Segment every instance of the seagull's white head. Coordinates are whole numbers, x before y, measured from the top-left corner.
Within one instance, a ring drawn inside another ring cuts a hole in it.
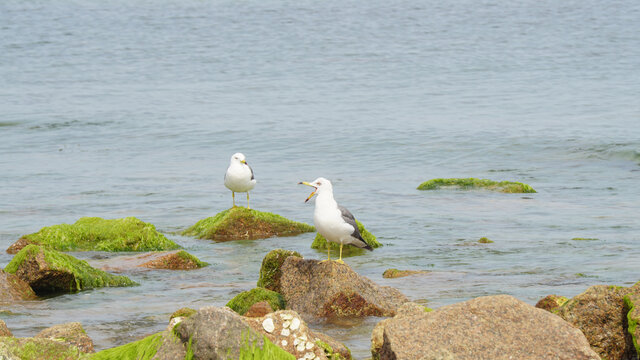
[[[310,200],[314,195],[323,193],[324,192],[332,192],[332,185],[330,181],[324,178],[320,177],[310,183],[308,182],[299,182],[299,184],[301,184],[309,186],[314,187],[315,190],[311,193],[305,201],[306,202]]]
[[[244,154],[240,153],[237,153],[233,154],[230,161],[231,163],[238,162],[243,164],[247,164],[246,159]]]

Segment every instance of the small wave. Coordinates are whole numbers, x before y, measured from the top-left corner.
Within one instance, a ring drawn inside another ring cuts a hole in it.
[[[53,122],[37,125],[32,126],[28,129],[33,130],[53,130],[62,129],[70,127],[87,126],[100,126],[111,125],[115,123],[115,121],[111,120],[104,121],[100,122],[96,121],[89,121],[69,120],[71,121],[57,122]]]
[[[575,152],[580,152],[585,154],[587,158],[603,160],[621,160],[632,161],[640,164],[640,148],[638,144],[626,143],[614,143],[612,144],[601,145],[584,148],[577,148]]]

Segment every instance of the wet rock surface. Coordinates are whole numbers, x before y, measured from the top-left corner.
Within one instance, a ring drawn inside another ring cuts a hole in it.
[[[464,302],[446,306],[430,312],[416,304],[405,304],[394,318],[385,320],[374,329],[372,342],[374,359],[454,359],[458,360],[473,359],[561,359],[571,360],[590,359],[601,359],[590,347],[584,335],[577,329],[553,314],[534,307],[507,295],[497,295],[477,298]]]
[[[8,336],[7,337],[13,336],[11,332],[4,321],[0,320],[0,337]]]
[[[261,301],[252,305],[244,314],[244,316],[249,317],[262,317],[272,312],[273,312],[273,310],[270,304],[266,301]]]
[[[92,340],[86,333],[82,326],[79,322],[72,322],[53,326],[42,331],[33,338],[40,338],[49,339],[61,342],[68,345],[72,345],[76,347],[81,351],[86,353],[90,353],[94,351],[94,345]]]
[[[259,278],[257,285],[259,287],[278,292],[280,291],[280,279],[282,275],[282,271],[281,269],[282,265],[286,259],[291,256],[302,258],[301,254],[295,251],[277,249],[269,252],[263,259],[261,266]]]
[[[8,273],[1,269],[0,270],[0,302],[9,302],[27,300],[33,300],[37,298],[35,293],[29,284],[14,274]]]
[[[188,270],[197,269],[209,265],[183,250],[173,250],[175,251],[152,252],[131,256],[122,256],[104,260],[94,261],[91,263],[105,271],[114,272],[118,273],[127,271],[153,269],[182,270]]]
[[[328,262],[322,262],[315,260],[306,260],[296,257],[287,257],[282,266],[282,274],[279,292],[283,295],[288,308],[293,310],[310,319],[374,316],[392,316],[396,314],[396,309],[409,300],[395,288],[380,286],[367,278],[359,275],[346,264],[340,264],[334,261]]]
[[[424,274],[428,274],[429,272],[430,271],[422,270],[401,270],[390,268],[392,269],[388,269],[383,272],[383,278],[399,278],[413,275]]]

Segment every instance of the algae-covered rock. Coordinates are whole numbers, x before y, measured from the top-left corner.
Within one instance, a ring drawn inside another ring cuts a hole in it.
[[[552,295],[548,295],[536,303],[535,307],[538,308],[553,312],[561,306],[568,301],[568,298],[562,296]]]
[[[302,258],[301,254],[295,251],[277,249],[269,252],[263,259],[260,271],[259,279],[257,283],[257,287],[262,287],[276,292],[280,292],[280,279],[282,274],[281,267],[286,258],[290,256],[294,256]]]
[[[486,237],[481,237],[478,241],[478,243],[482,243],[486,244],[490,243],[494,243],[495,242]]]
[[[397,278],[420,274],[426,274],[431,272],[424,270],[400,270],[392,268],[388,269],[383,272],[383,278]]]
[[[507,295],[496,295],[477,298],[460,303],[445,306],[429,312],[416,304],[405,304],[394,318],[383,320],[380,327],[376,326],[372,341],[373,349],[372,354],[375,359],[453,359],[460,360],[493,359],[497,360],[518,359],[596,360],[601,359],[590,347],[584,335],[577,329],[556,316]]]
[[[486,179],[466,178],[439,178],[437,179],[432,179],[424,182],[418,186],[417,190],[436,190],[444,187],[464,189],[483,189],[507,193],[537,193],[530,185],[518,182],[502,181],[500,182]]]
[[[5,321],[0,320],[0,337],[8,337],[13,336],[11,332],[8,328],[4,322]]]
[[[305,260],[291,255],[283,262],[280,292],[284,298],[288,308],[296,311],[309,320],[340,318],[349,318],[369,316],[393,316],[399,306],[409,300],[397,290],[391,287],[379,286],[367,278],[359,275],[348,266],[334,261],[322,262],[315,260]]]
[[[28,338],[0,337],[0,359],[15,360],[67,360],[86,359],[86,355],[77,348],[55,340],[40,338]]]
[[[61,342],[67,345],[72,345],[76,347],[81,351],[86,353],[90,353],[94,351],[94,346],[93,342],[86,333],[82,326],[79,322],[72,322],[53,326],[43,330],[33,338],[42,338],[49,339]]]
[[[362,223],[356,220],[359,232],[367,244],[373,248],[377,248],[383,245],[379,242],[378,242],[375,236],[367,230]],[[310,248],[316,249],[325,250],[327,249],[327,240],[320,234],[318,232]],[[348,244],[343,246],[343,255],[350,255],[364,253],[364,249],[359,248],[353,245]],[[338,243],[330,242],[329,245],[331,250],[339,250],[340,246]]]
[[[77,259],[69,255],[35,245],[28,245],[17,254],[5,268],[6,272],[14,274],[29,284],[38,295],[62,292],[69,293],[94,288],[105,287],[132,286],[137,284],[125,276],[116,276],[91,267],[86,261]]]
[[[100,351],[90,356],[90,360],[110,360],[114,359],[131,360],[149,360],[154,358],[163,342],[163,333],[157,333],[140,340],[120,346]]]
[[[24,281],[15,275],[4,271],[5,270],[0,269],[0,303],[5,302],[9,302],[25,300],[32,300],[37,298],[32,288]]]
[[[154,269],[181,270],[189,270],[201,268],[209,265],[201,261],[196,257],[183,250],[172,250],[174,251],[152,252],[130,256],[123,256],[102,260],[92,261],[93,265],[105,271],[118,272],[137,270]]]
[[[248,317],[262,317],[274,311],[274,310],[269,303],[270,302],[264,301],[260,301],[255,303],[243,314],[243,316]]]
[[[633,345],[636,351],[636,355],[640,358],[640,294],[635,294],[633,295],[628,295],[624,297],[625,308],[630,310],[627,313],[628,332],[632,338]]]
[[[209,239],[219,241],[224,241],[248,239],[260,239],[278,236],[292,236],[307,232],[314,231],[314,227],[306,224],[289,220],[279,215],[274,214],[241,207],[233,207],[219,213],[212,217],[206,218],[199,221],[194,225],[182,232],[183,235],[192,236],[202,239]]]
[[[63,224],[45,227],[36,233],[23,236],[18,242],[7,249],[8,253],[15,253],[28,244],[34,244],[60,251],[157,251],[177,249],[181,247],[156,230],[154,225],[143,222],[134,217],[108,220],[96,217],[84,217],[72,224]]]
[[[190,308],[185,307],[177,310],[170,316],[170,320],[171,319],[178,317],[188,318],[197,312],[197,310]]]
[[[279,293],[263,288],[258,287],[248,291],[242,292],[236,296],[225,305],[227,306],[239,314],[244,315],[251,306],[256,303],[262,301],[267,301],[270,305],[273,311],[280,310],[285,308],[285,303],[283,297]]]

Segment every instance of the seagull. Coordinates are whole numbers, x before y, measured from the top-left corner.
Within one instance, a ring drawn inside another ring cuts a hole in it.
[[[250,209],[249,204],[249,190],[253,189],[256,183],[253,171],[246,161],[245,155],[241,153],[234,153],[230,160],[230,164],[225,174],[224,183],[227,188],[232,191],[233,205],[235,208],[235,192],[247,192],[247,209]]]
[[[342,250],[344,244],[350,244],[360,248],[364,248],[368,250],[374,249],[364,241],[359,231],[353,214],[345,208],[337,204],[334,198],[333,193],[332,185],[330,181],[321,177],[311,182],[302,182],[298,183],[316,188],[305,201],[305,203],[317,194],[314,213],[314,223],[317,230],[328,241],[340,244],[340,258],[336,261],[342,264]],[[327,244],[328,256],[328,262],[330,258],[329,244]]]

